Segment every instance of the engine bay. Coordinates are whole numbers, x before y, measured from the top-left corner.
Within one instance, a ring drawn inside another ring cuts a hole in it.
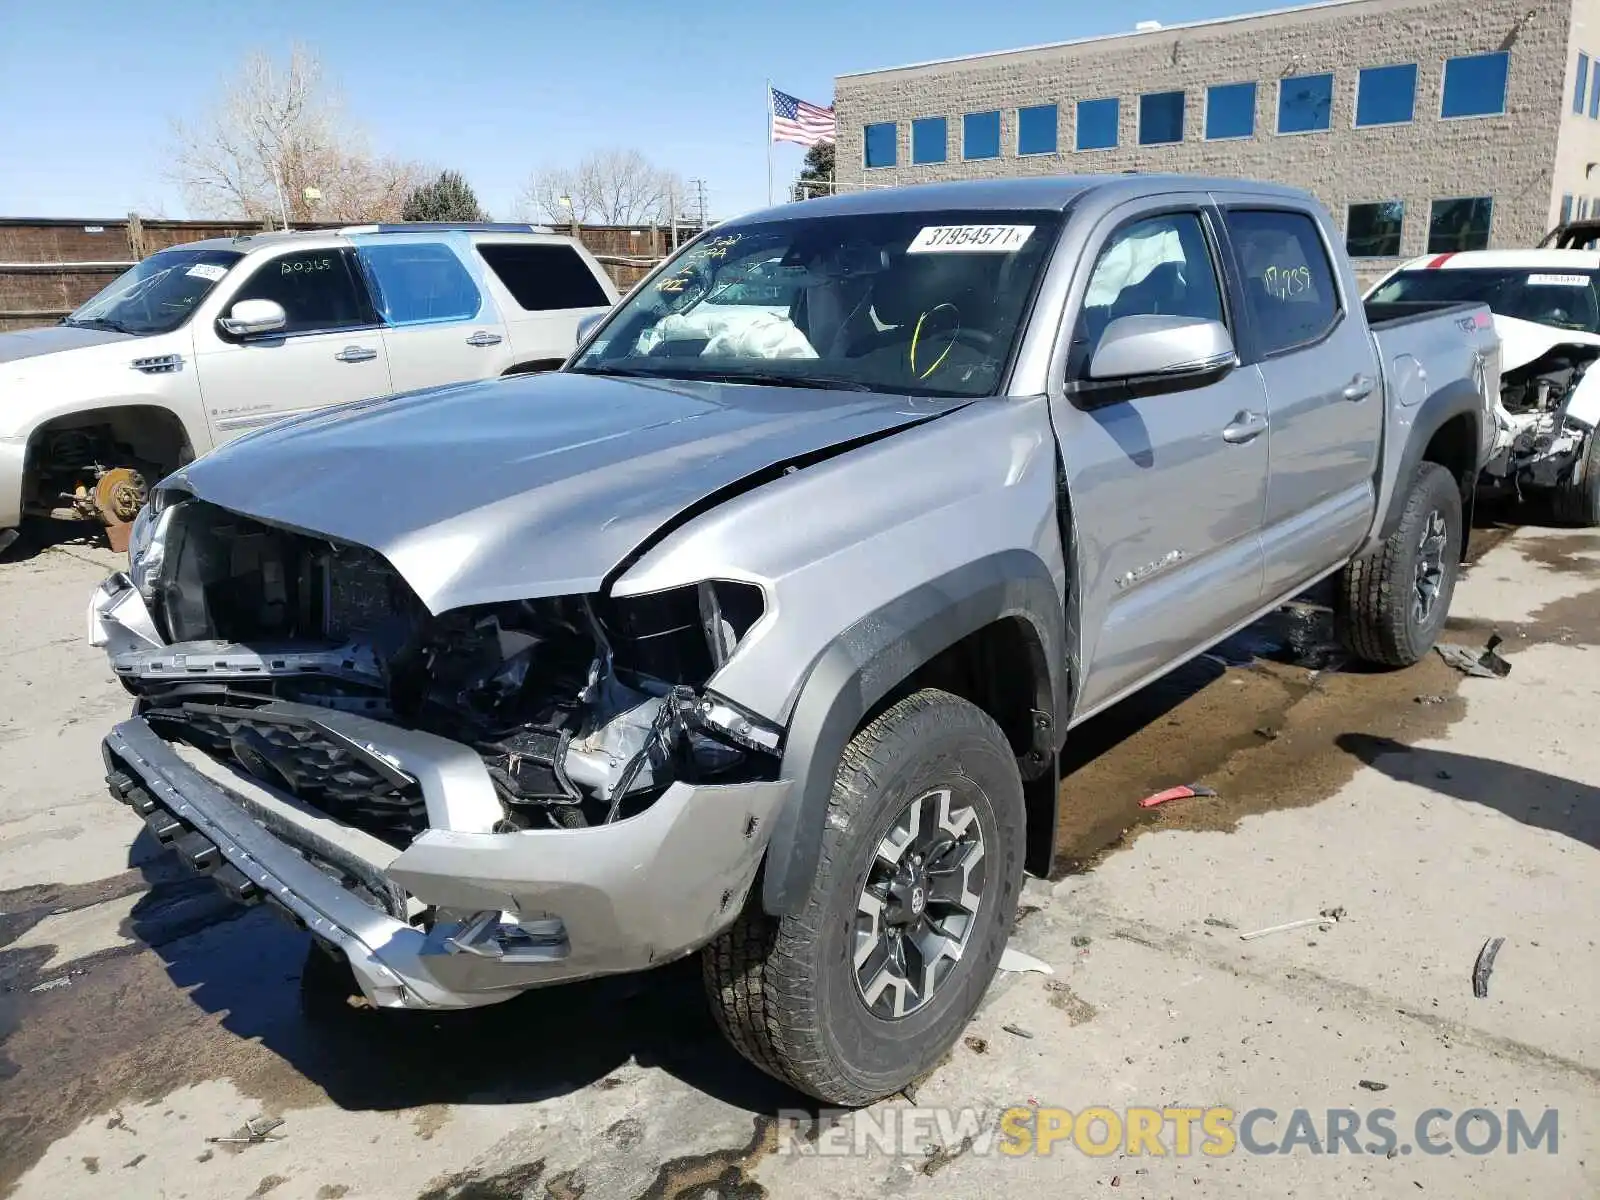
[[[1491,479],[1518,490],[1525,486],[1549,488],[1567,483],[1593,430],[1591,423],[1572,410],[1600,352],[1600,344],[1561,341],[1557,330],[1544,330],[1553,344],[1514,354],[1513,347],[1501,375],[1495,445],[1484,472]],[[1590,386],[1600,387],[1600,375]]]
[[[504,812],[496,831],[599,826],[642,812],[674,781],[709,782],[775,778],[779,732],[704,690],[704,685],[764,613],[764,598],[755,585],[720,580],[629,599],[595,595],[539,598],[431,614],[395,569],[374,551],[272,526],[189,497],[164,511],[161,545],[133,575],[164,645],[112,654],[114,668],[137,699],[138,712],[162,731],[402,847],[428,826],[415,781],[279,718],[271,705],[283,701],[344,711],[464,743],[481,757]]]

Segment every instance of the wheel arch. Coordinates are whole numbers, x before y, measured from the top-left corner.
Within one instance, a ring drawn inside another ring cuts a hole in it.
[[[40,467],[39,456],[45,439],[55,433],[70,430],[108,429],[113,439],[131,446],[137,458],[159,465],[168,473],[190,461],[195,455],[194,441],[183,419],[172,409],[157,403],[131,402],[55,414],[39,422],[29,432],[24,458],[24,480],[32,480]]]
[[[1462,378],[1432,393],[1419,405],[1404,445],[1394,489],[1376,540],[1387,539],[1400,524],[1413,478],[1422,462],[1430,462],[1442,466],[1455,478],[1461,494],[1463,518],[1461,556],[1465,559],[1473,515],[1478,477],[1481,469],[1480,454],[1484,401],[1471,381]]]
[[[943,687],[984,709],[1000,724],[1017,756],[1027,792],[1027,866],[1038,875],[1050,870],[1056,821],[1057,749],[1066,720],[1066,687],[1063,681],[1065,624],[1062,602],[1048,567],[1035,553],[1018,549],[980,559],[923,584],[858,620],[835,639],[808,671],[789,724],[781,772],[793,784],[788,801],[777,814],[762,873],[762,905],[769,914],[779,916],[799,908],[814,877],[837,766],[848,742],[863,725],[906,693],[922,687]]]

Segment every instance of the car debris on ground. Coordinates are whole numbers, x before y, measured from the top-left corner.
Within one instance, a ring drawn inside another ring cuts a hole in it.
[[[1054,974],[1054,968],[1044,961],[1008,946],[1003,952],[998,964],[998,970],[1003,972],[1024,973]]]
[[[1473,991],[1476,998],[1487,998],[1489,978],[1493,971],[1497,956],[1505,941],[1505,937],[1494,937],[1485,941],[1475,961],[1473,972]]]
[[[1317,917],[1300,919],[1239,934],[1240,940],[1248,941],[1278,933],[1316,926],[1326,929],[1342,920],[1346,912],[1341,906],[1322,910]]]
[[[207,1137],[206,1141],[211,1144],[260,1144],[265,1142],[283,1140],[284,1135],[274,1135],[274,1131],[285,1123],[283,1118],[271,1118],[258,1117],[247,1119],[242,1130],[233,1135],[216,1137]]]
[[[1488,678],[1502,678],[1509,674],[1511,668],[1510,663],[1499,654],[1497,649],[1504,641],[1499,635],[1493,635],[1481,651],[1473,651],[1457,644],[1440,643],[1435,646],[1436,652],[1450,665],[1463,673],[1473,677]]]
[[[1173,800],[1198,797],[1213,798],[1217,796],[1217,792],[1209,787],[1197,784],[1186,784],[1166,789],[1146,797],[1139,802],[1140,808],[1152,808]]]

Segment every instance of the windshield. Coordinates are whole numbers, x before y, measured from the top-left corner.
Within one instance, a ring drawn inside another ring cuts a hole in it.
[[[1597,301],[1597,272],[1565,268],[1533,269],[1465,269],[1407,270],[1391,278],[1372,294],[1370,301],[1376,304],[1467,301],[1487,304],[1495,314],[1560,328],[1600,334],[1600,305]]]
[[[63,324],[107,329],[132,334],[166,333],[179,327],[243,254],[233,250],[210,248],[177,248],[157,253],[134,266],[63,320]]]
[[[711,230],[623,302],[573,369],[583,372],[768,383],[800,387],[837,387],[917,395],[980,396],[998,390],[1034,290],[1062,219],[1060,212],[942,212],[805,217]]]

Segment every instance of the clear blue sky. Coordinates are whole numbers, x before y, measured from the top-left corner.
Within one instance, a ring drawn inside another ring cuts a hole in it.
[[[1183,21],[1276,7],[1272,0],[1137,0],[1125,8],[1060,0],[1020,0],[977,6],[970,0],[816,0],[788,5],[769,0],[707,0],[669,5],[638,0],[467,0],[458,3],[346,0],[166,0],[161,4],[95,0],[63,8],[36,0],[0,1],[0,216],[116,217],[131,210],[189,216],[162,169],[170,119],[201,111],[248,49],[260,48],[282,57],[297,38],[314,48],[377,150],[463,171],[493,215],[508,217],[533,169],[574,162],[591,148],[633,147],[688,177],[705,178],[713,214],[722,218],[766,203],[765,79],[802,99],[831,104],[833,76],[844,72],[1131,29],[1137,20]],[[799,169],[802,148],[783,144],[773,148],[779,186]]]

